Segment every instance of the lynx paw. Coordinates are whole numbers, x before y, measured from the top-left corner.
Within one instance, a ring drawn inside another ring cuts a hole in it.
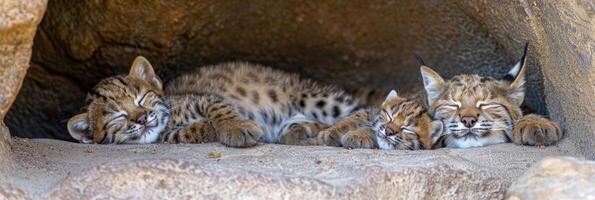
[[[327,130],[323,130],[318,133],[317,138],[319,145],[334,146],[341,146],[340,143],[339,135],[336,132]]]
[[[253,121],[247,120],[235,120],[224,123],[220,126],[218,130],[219,136],[219,140],[221,143],[231,147],[249,147],[257,145],[260,138],[263,133],[262,129]]]
[[[304,122],[302,123],[296,123],[289,126],[282,134],[279,141],[281,144],[296,145],[318,145],[317,136],[319,132],[323,129],[329,127],[323,124],[312,122]]]
[[[191,125],[182,129],[178,131],[176,144],[177,143],[204,143],[216,141],[216,139],[213,128],[212,127],[208,122],[200,122]]]
[[[514,128],[513,133],[513,142],[517,144],[536,146],[547,145],[551,145],[557,142],[562,138],[563,134],[558,124],[555,122],[537,115],[528,115],[519,120]]]
[[[342,137],[341,140],[343,147],[348,148],[362,148],[371,149],[376,147],[375,141],[372,135],[363,130],[358,130],[349,132]]]

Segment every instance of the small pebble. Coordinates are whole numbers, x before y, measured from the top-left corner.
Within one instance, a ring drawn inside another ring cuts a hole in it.
[[[89,147],[85,149],[85,152],[89,153],[93,153],[97,150],[96,149],[92,147]]]
[[[209,151],[208,154],[208,158],[219,158],[223,155],[221,154],[223,153],[214,151]]]

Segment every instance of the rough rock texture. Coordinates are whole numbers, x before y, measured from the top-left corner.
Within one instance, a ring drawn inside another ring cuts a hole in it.
[[[574,199],[595,200],[595,161],[590,161],[567,157],[556,157],[554,158],[546,158],[533,167],[524,175],[512,184],[507,193],[507,198],[511,200],[516,199],[554,199],[558,200],[563,199]]]
[[[522,44],[531,41],[527,102],[541,113],[547,113],[562,124],[568,137],[558,145],[546,148],[524,147],[508,144],[472,149],[443,149],[431,151],[399,151],[349,150],[327,147],[301,147],[265,145],[247,149],[229,149],[216,144],[192,145],[100,146],[39,139],[14,139],[12,147],[13,162],[8,158],[9,138],[2,121],[16,94],[27,69],[35,27],[45,8],[45,1],[0,0],[0,199],[124,198],[134,195],[149,197],[194,195],[207,198],[254,197],[264,195],[274,198],[294,198],[298,195],[312,198],[481,199],[502,199],[508,187],[511,197],[524,197],[516,190],[525,184],[521,180],[511,187],[511,183],[536,162],[547,156],[582,156],[595,160],[595,100],[595,73],[593,65],[594,23],[594,1],[545,1],[533,0],[499,1],[480,0],[474,1],[438,0],[416,1],[361,0],[347,1],[190,1],[81,1],[53,0],[35,36],[30,68],[21,91],[5,120],[14,135],[25,137],[44,137],[68,139],[64,123],[82,104],[85,92],[103,77],[127,71],[131,60],[138,55],[146,56],[155,63],[161,76],[167,79],[200,65],[232,60],[243,60],[270,65],[286,71],[297,72],[323,82],[334,83],[350,88],[362,86],[407,88],[420,84],[417,65],[411,55],[415,51],[425,58],[426,62],[448,77],[459,73],[504,74],[519,55]],[[11,163],[15,166],[8,177],[4,172]],[[584,167],[568,168],[585,171]],[[572,162],[564,158],[561,164]]]
[[[33,43],[33,39],[37,26],[41,19],[45,10],[47,1],[42,0],[36,1],[0,1],[0,164],[0,179],[4,178],[4,172],[11,166],[11,160],[9,157],[10,145],[10,134],[4,123],[5,116],[16,97],[29,66],[29,62],[31,55],[31,48]]]
[[[348,150],[334,147],[309,147],[278,145],[262,145],[247,149],[228,148],[216,143],[193,145],[86,145],[48,139],[24,139],[14,138],[14,148],[19,170],[8,180],[0,180],[0,185],[7,186],[0,189],[1,196],[6,187],[12,188],[12,193],[34,199],[85,199],[114,197],[122,200],[132,196],[158,199],[163,196],[184,198],[191,195],[196,198],[232,199],[254,197],[276,199],[487,199],[502,199],[513,181],[520,176],[534,163],[548,156],[565,156],[573,153],[554,146],[545,148],[525,147],[511,144],[495,145],[487,148],[465,149],[444,149],[429,151]]]
[[[531,41],[534,47],[531,52],[534,59],[533,65],[541,66],[545,99],[550,117],[560,122],[567,134],[567,139],[572,141],[567,148],[579,147],[581,153],[591,159],[595,159],[595,100],[595,54],[594,50],[595,40],[595,1],[540,1],[536,0],[524,1],[457,1],[463,11],[474,18],[498,43],[501,48],[506,52],[516,51],[516,44],[520,41]]]

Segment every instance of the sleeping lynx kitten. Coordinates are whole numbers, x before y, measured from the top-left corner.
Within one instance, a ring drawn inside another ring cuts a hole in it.
[[[443,121],[445,129],[443,136],[439,142],[441,146],[461,148],[476,147],[512,141],[517,144],[530,145],[551,145],[561,139],[563,134],[558,124],[541,116],[533,114],[523,116],[520,106],[524,99],[525,90],[524,86],[527,60],[527,46],[525,46],[524,54],[519,62],[508,73],[509,80],[497,80],[491,77],[467,74],[455,76],[449,80],[445,80],[437,73],[428,67],[422,65],[421,72],[429,106],[429,112],[434,119]]]
[[[354,148],[411,149],[426,149],[444,147],[466,148],[471,147],[478,147],[511,141],[517,144],[530,145],[552,145],[563,137],[563,133],[557,123],[538,115],[532,114],[523,116],[520,106],[524,99],[524,89],[526,65],[527,45],[522,58],[510,71],[507,76],[509,80],[497,80],[491,77],[486,77],[465,74],[456,76],[449,80],[444,80],[438,73],[423,65],[423,61],[418,57],[418,61],[422,64],[421,71],[426,92],[428,107],[426,112],[421,101],[409,100],[399,98],[395,91],[392,99],[390,94],[382,105],[380,110],[376,109],[357,112],[320,133],[318,138],[325,143]],[[437,121],[432,121],[430,117]]]
[[[443,125],[439,120],[433,121],[424,107],[422,102],[416,98],[407,99],[399,96],[396,91],[392,90],[387,96],[380,106],[374,106],[366,110],[359,111],[352,114],[325,130],[319,133],[319,140],[328,145],[342,146],[348,148],[369,148],[392,149],[410,150],[431,149],[441,135],[443,130]]]
[[[68,123],[68,130],[74,138],[84,143],[153,143],[157,142],[182,143],[193,143],[217,141],[232,147],[244,147],[253,146],[260,142],[290,144],[309,144],[320,130],[346,116],[357,108],[358,103],[340,89],[320,85],[308,80],[302,79],[295,75],[273,70],[259,65],[236,62],[204,67],[195,72],[176,78],[164,90],[160,79],[156,76],[150,63],[144,57],[136,57],[129,74],[106,78],[98,83],[87,95],[86,112],[72,117]]]

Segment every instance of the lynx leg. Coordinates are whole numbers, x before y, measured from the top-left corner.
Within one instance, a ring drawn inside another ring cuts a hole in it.
[[[257,144],[263,132],[261,128],[254,121],[241,119],[240,114],[235,110],[233,106],[227,103],[220,97],[209,95],[204,96],[195,96],[188,100],[188,105],[183,106],[192,113],[197,113],[197,115],[204,116],[211,125],[215,131],[218,141],[228,146],[235,147],[249,147]]]
[[[330,127],[320,132],[317,137],[318,141],[321,145],[336,146],[343,146],[342,139],[345,134],[351,131],[353,131],[365,126],[367,126],[370,122],[370,112],[366,111],[360,111],[351,114],[344,119],[336,123]]]
[[[185,127],[179,129],[170,134],[165,140],[166,142],[171,143],[204,143],[213,142],[217,141],[217,136],[215,130],[210,123],[206,120],[202,120],[192,124]]]

